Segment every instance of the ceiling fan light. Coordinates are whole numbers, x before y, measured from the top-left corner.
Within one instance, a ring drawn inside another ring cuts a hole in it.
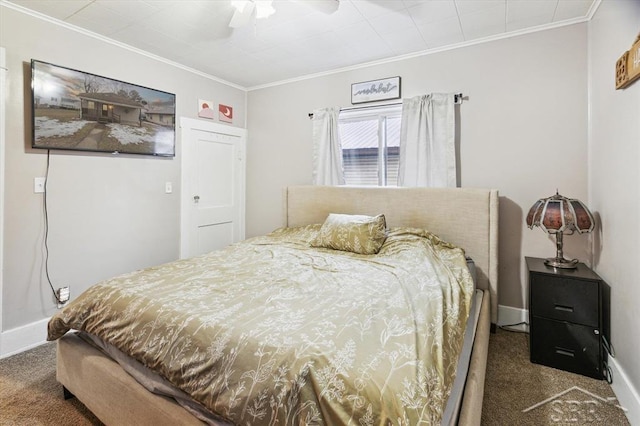
[[[231,4],[239,13],[243,13],[243,12],[246,7],[250,2],[250,0],[231,0]]]
[[[252,18],[255,6],[254,2],[247,0],[234,0],[233,7],[238,9],[234,13],[229,23],[229,27],[234,28],[239,28],[247,24]]]
[[[276,12],[272,5],[272,0],[255,0],[256,8],[256,19],[262,19],[267,18]]]

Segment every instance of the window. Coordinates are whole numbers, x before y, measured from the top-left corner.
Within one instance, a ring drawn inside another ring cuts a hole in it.
[[[347,185],[386,186],[396,186],[397,182],[399,159],[399,148],[402,106],[400,104],[391,106],[360,108],[341,112],[339,118],[339,129],[342,147],[343,163],[345,181]]]

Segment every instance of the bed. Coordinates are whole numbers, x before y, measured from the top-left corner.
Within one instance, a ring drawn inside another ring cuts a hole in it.
[[[217,343],[208,340],[206,354],[191,340],[181,346],[164,344],[164,337],[174,332],[158,324],[159,335],[146,335],[149,323],[119,333],[110,343],[145,335],[145,346],[138,345],[130,354],[152,368],[157,358],[173,359],[178,368],[158,367],[162,379],[168,379],[180,389],[188,389],[197,382],[215,383],[216,401],[209,404],[210,391],[190,392],[188,397],[218,413],[205,420],[212,424],[336,424],[345,423],[378,424],[480,424],[489,332],[497,320],[497,235],[498,195],[496,190],[470,189],[377,188],[294,186],[283,191],[284,229],[275,232],[276,238],[285,238],[286,254],[271,249],[273,235],[259,237],[241,245],[243,252],[230,255],[226,264],[248,265],[254,253],[268,253],[291,266],[296,284],[313,301],[299,316],[321,310],[312,324],[300,325],[297,316],[282,310],[298,294],[277,285],[278,275],[271,276],[272,294],[263,293],[263,287],[250,287],[271,310],[272,315],[253,324],[250,301],[236,301],[236,292],[211,303],[209,323],[252,323],[245,331],[216,332]],[[109,348],[66,331],[70,314],[63,310],[50,321],[49,339],[58,339],[57,379],[64,387],[66,396],[74,395],[106,424],[202,424],[203,418],[188,405],[179,405],[180,395],[174,398],[148,391],[142,378],[134,379],[129,368],[118,363],[118,358]],[[431,303],[432,297],[421,299],[434,281],[423,277],[422,265],[400,266],[385,263],[394,256],[408,256],[404,244],[415,244],[422,251],[426,240],[435,241],[435,247],[453,259],[453,267],[428,267],[445,276],[455,275],[455,282],[466,282],[467,264],[461,265],[456,249],[441,240],[464,248],[464,255],[472,258],[477,290],[434,291],[447,301],[440,321],[448,325],[455,317],[461,324],[433,334],[445,339],[432,343],[410,335],[393,309],[402,304],[417,313],[412,320],[417,328],[423,328],[423,306]],[[310,253],[307,247],[323,230],[328,216],[333,214],[383,216],[389,233],[376,258],[349,253],[364,268],[378,271],[361,284],[369,296],[343,303],[342,289],[360,284],[347,281],[357,275],[349,273],[354,266],[324,247]],[[343,308],[349,313],[350,306],[368,306],[369,318],[354,318],[361,335],[335,339],[343,330],[326,337],[338,318],[345,318]],[[220,359],[250,357],[257,360],[254,368],[227,363],[227,367],[202,367],[176,355],[187,348],[202,358]],[[107,307],[92,307],[80,316],[89,322],[100,311],[110,311],[123,300],[124,309],[134,312],[148,300],[144,297],[135,299],[132,291],[118,294]],[[402,361],[402,357],[424,347],[428,356],[437,360],[433,370],[450,379],[441,383],[426,374],[422,361]],[[398,297],[384,289],[384,274],[418,281]],[[221,254],[212,254],[205,258],[175,262],[169,268],[193,271]],[[166,277],[169,266],[160,266],[145,272],[155,278],[145,281],[158,295],[165,291],[155,285]],[[87,331],[109,328],[124,316],[120,312],[93,322]],[[299,338],[310,343],[290,353],[281,348],[298,348],[294,337],[274,332],[275,328],[302,330]],[[310,290],[305,287],[312,275],[344,272]],[[361,350],[370,347],[372,337],[397,349],[380,352],[384,357]],[[406,367],[416,380],[398,380],[384,369],[394,372]],[[228,341],[243,343],[229,353],[215,352]],[[117,284],[138,280],[138,272],[118,278]],[[433,391],[433,401],[416,395],[416,389]],[[185,274],[182,281],[195,283],[202,276]],[[269,276],[270,268],[257,263],[261,276]],[[455,348],[456,358],[447,355],[440,346]],[[185,378],[173,378],[174,370],[187,373]],[[435,405],[433,415],[422,414],[429,405]],[[162,356],[154,354],[150,347],[164,348]],[[258,335],[271,336],[257,344],[253,338]],[[275,381],[260,387],[270,373]],[[198,286],[180,284],[187,293]],[[298,269],[305,262],[311,264],[311,271]],[[241,391],[227,384],[231,382],[243,384]],[[239,396],[247,387],[249,397],[243,399]],[[371,388],[362,384],[368,379],[376,385]],[[318,250],[332,257],[328,260],[317,254]],[[388,317],[376,317],[381,311],[390,312]],[[329,346],[331,357],[319,349]],[[200,339],[197,334],[189,332],[190,339]],[[179,298],[166,305],[183,303]],[[363,362],[352,367],[356,358]]]

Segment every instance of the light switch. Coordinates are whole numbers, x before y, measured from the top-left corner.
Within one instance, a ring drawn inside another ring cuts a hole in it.
[[[44,193],[45,191],[45,186],[46,178],[44,177],[38,177],[34,178],[34,193]]]
[[[168,194],[172,193],[172,183],[170,182],[166,182],[165,185],[165,193]]]

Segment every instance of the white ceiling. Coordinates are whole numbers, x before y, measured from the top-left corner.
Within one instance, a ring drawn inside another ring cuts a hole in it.
[[[3,0],[3,4],[36,12],[163,58],[244,88],[253,88],[314,74],[410,55],[420,54],[462,44],[587,20],[601,0],[340,0],[338,10],[330,15],[309,6],[314,0],[275,0],[273,5],[277,12],[267,19],[253,20],[246,26],[235,29],[227,27],[234,10],[229,0],[14,0],[9,2]]]

